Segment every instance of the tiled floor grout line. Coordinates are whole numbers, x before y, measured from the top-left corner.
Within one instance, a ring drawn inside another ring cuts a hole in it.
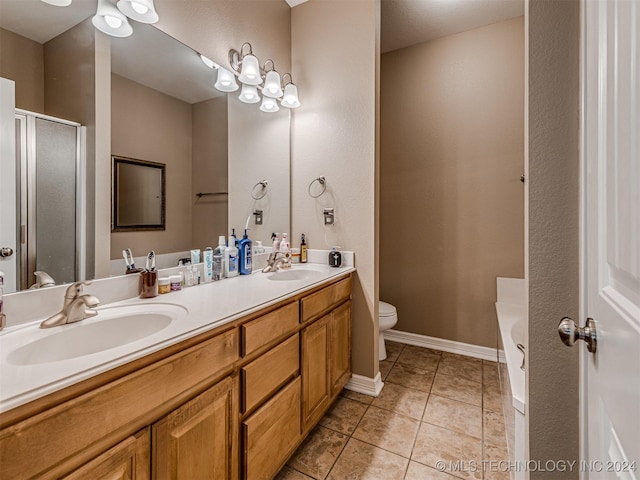
[[[440,353],[429,387],[428,392],[420,389],[386,380],[397,365],[431,373],[430,369],[416,367],[414,363],[399,362],[401,356],[406,349],[407,345],[403,345],[398,351],[394,351],[394,360],[387,360],[390,365],[387,371],[383,382],[399,387],[403,390],[410,390],[427,394],[426,401],[420,412],[420,418],[416,418],[405,413],[402,409],[396,410],[392,409],[397,403],[386,400],[380,405],[374,405],[375,398],[368,403],[359,400],[357,396],[353,399],[343,394],[339,395],[346,400],[356,402],[365,407],[362,414],[348,434],[331,427],[320,425],[321,427],[344,436],[346,440],[331,463],[326,475],[320,478],[297,469],[289,464],[288,468],[315,480],[327,480],[335,470],[342,457],[349,442],[353,439],[375,449],[383,451],[404,459],[407,463],[401,478],[405,480],[409,472],[412,462],[434,471],[434,466],[412,459],[419,435],[423,424],[431,425],[457,435],[464,435],[474,438],[478,438],[465,432],[426,421],[425,417],[429,402],[438,397],[480,409],[480,444],[481,460],[484,460],[488,453],[486,449],[487,441],[485,437],[487,433],[485,426],[485,413],[489,412],[503,417],[503,413],[487,409],[487,403],[485,399],[485,375],[490,367],[482,361],[480,371],[480,383],[467,377],[471,375],[463,377],[442,372],[442,362],[445,357]],[[408,457],[387,449],[369,441],[354,437],[355,433],[362,423],[367,414],[372,412],[370,407],[374,407],[380,410],[409,419],[417,422],[417,429]],[[463,401],[453,396],[449,397],[433,392],[433,386],[437,375],[459,378],[471,382],[480,384],[480,405]],[[488,480],[483,463],[481,463],[480,479]],[[453,478],[460,478],[451,472],[446,472]],[[491,443],[490,445],[499,449],[503,447]],[[399,470],[398,475],[403,471]]]

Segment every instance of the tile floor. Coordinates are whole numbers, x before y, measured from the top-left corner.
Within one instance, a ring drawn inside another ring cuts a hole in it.
[[[500,471],[500,460],[508,460],[497,364],[492,362],[387,341],[388,359],[379,363],[385,385],[379,397],[375,398],[345,390],[281,471],[275,480],[453,480],[457,478],[482,480],[509,479],[509,473]],[[447,473],[438,470],[442,461]]]

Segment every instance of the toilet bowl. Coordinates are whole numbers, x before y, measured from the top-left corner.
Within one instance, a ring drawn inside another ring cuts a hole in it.
[[[384,339],[384,332],[392,328],[397,322],[397,312],[395,306],[379,300],[379,360],[385,360],[387,357]]]

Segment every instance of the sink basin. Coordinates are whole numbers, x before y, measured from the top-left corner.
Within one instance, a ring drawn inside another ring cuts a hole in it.
[[[293,268],[289,270],[283,270],[269,274],[268,279],[275,281],[293,281],[308,280],[321,277],[322,273],[320,271],[311,269],[299,269]]]
[[[167,304],[155,304],[151,305],[133,305],[101,308],[96,317],[67,325],[59,326],[47,331],[43,331],[46,335],[22,346],[11,352],[7,358],[8,363],[16,365],[34,365],[80,357],[108,350],[140,340],[161,331],[177,319],[186,317],[187,310],[179,305]]]

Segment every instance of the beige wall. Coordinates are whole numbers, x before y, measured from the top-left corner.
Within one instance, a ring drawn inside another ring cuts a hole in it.
[[[527,417],[530,459],[535,460],[577,460],[579,450],[578,397],[578,348],[568,349],[559,340],[556,327],[563,316],[570,316],[578,321],[579,305],[579,48],[579,0],[563,1],[541,0],[529,3],[528,8],[528,200],[527,210],[528,226],[527,265],[529,319],[527,353]],[[578,478],[578,468],[571,472],[531,472],[531,479],[546,478],[551,479]]]
[[[284,0],[217,0],[213,1],[191,0],[155,0],[155,5],[161,17],[156,26],[170,35],[209,57],[228,69],[228,53],[231,48],[239,50],[244,42],[251,42],[254,53],[263,62],[269,58],[273,60],[278,71],[282,73],[290,71],[291,57],[291,10]]]
[[[0,28],[0,76],[12,80],[16,83],[15,92],[16,108],[39,112],[44,112],[44,54],[43,45],[7,30]]]
[[[376,158],[376,125],[377,81],[376,70],[379,54],[379,0],[350,1],[311,0],[292,9],[292,62],[296,81],[300,84],[301,107],[292,114],[292,238],[299,239],[302,232],[306,233],[310,248],[325,249],[333,243],[355,252],[357,269],[353,294],[353,353],[352,364],[354,373],[372,378],[378,373],[377,346],[377,308],[378,290],[376,270],[377,259]],[[327,180],[327,193],[318,199],[309,198],[307,188],[310,182],[323,174]],[[336,226],[323,227],[322,207],[334,207],[336,214]]]
[[[249,236],[254,242],[259,240],[266,246],[271,245],[271,234],[275,232],[281,233],[285,232],[290,233],[290,153],[290,109],[282,108],[276,113],[261,112],[257,105],[241,103],[235,96],[229,98],[228,107],[229,139],[229,232],[234,227],[238,236],[242,234],[249,215]],[[253,213],[256,209],[263,210],[263,225],[255,225]],[[265,192],[259,187],[253,191],[254,185],[264,179],[269,183]],[[291,237],[291,243],[295,246],[299,240]],[[251,195],[258,197],[264,194],[263,198],[256,200]]]
[[[120,76],[112,74],[111,143],[112,154],[116,155],[166,164],[166,211],[165,216],[166,230],[157,232],[112,232],[111,237],[111,259],[120,259],[123,248],[131,248],[135,255],[143,255],[152,249],[157,253],[166,253],[192,249],[192,110],[191,105]]]
[[[228,196],[195,197],[196,192],[223,192],[228,191],[228,145],[227,96],[222,96],[192,105],[193,131],[192,188],[192,248],[198,248],[203,249],[208,246],[215,247],[219,235],[227,235],[228,209]]]
[[[482,346],[495,347],[497,340],[495,309],[497,276],[524,278],[524,190],[520,178],[524,169],[524,19],[520,17],[388,53],[382,56],[381,73],[381,171],[380,298],[397,306],[399,319],[395,329]]]

